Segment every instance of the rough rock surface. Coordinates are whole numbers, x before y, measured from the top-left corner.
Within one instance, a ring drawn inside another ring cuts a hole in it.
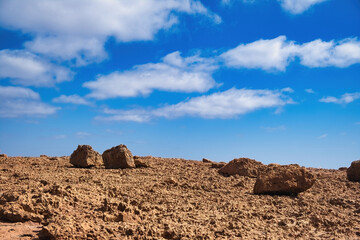
[[[70,157],[70,163],[78,167],[82,167],[99,166],[103,164],[101,155],[92,148],[91,146],[87,145],[79,145],[77,149],[74,151]],[[56,158],[57,159],[52,159],[54,160],[58,159]]]
[[[73,168],[69,161],[69,157],[59,157],[57,162],[42,158],[9,157],[0,159],[0,211],[13,208],[13,216],[20,215],[18,220],[33,219],[41,226],[43,234],[58,239],[220,239],[360,239],[360,186],[358,182],[348,181],[344,171],[320,169],[306,169],[318,178],[313,187],[295,197],[291,196],[265,195],[254,195],[252,191],[256,179],[237,175],[224,177],[208,164],[198,161],[149,157],[143,159],[151,163],[151,168],[116,169],[94,168]],[[6,226],[0,224],[0,239],[22,239],[19,237],[9,237],[12,233],[1,234]],[[0,221],[8,221],[7,215],[2,215]],[[26,234],[37,236],[30,230]]]
[[[296,194],[305,191],[311,187],[312,187],[315,181],[315,177],[308,171],[303,167],[296,164],[287,165],[269,164],[259,172],[256,182],[254,186],[254,194],[289,194],[287,195]]]
[[[347,176],[348,180],[352,181],[356,181],[360,182],[360,160],[359,160],[352,162],[350,167],[347,170]]]
[[[133,156],[131,152],[125,145],[122,144],[105,151],[102,155],[105,167],[106,168],[115,169],[136,168]]]
[[[231,161],[220,169],[219,168],[219,173],[226,175],[236,175],[252,177],[256,177],[258,173],[258,169],[259,170],[264,166],[262,163],[252,159],[246,158],[239,158]]]

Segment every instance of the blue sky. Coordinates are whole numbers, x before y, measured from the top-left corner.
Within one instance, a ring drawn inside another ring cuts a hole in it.
[[[297,164],[314,167],[335,168],[346,166],[360,157],[360,1],[356,0],[202,0],[79,0],[75,1],[21,0],[0,0],[0,151],[12,155],[36,156],[40,154],[57,155],[69,155],[80,144],[88,144],[101,153],[108,148],[125,143],[135,155],[147,155],[193,159],[208,158],[217,161],[228,161],[238,157],[251,157],[264,163]]]

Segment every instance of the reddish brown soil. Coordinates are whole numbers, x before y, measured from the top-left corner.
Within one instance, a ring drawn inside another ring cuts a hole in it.
[[[217,168],[211,168],[211,163],[178,159],[150,158],[141,158],[152,167],[131,169],[73,168],[68,157],[56,158],[37,158],[12,157],[0,159],[0,218],[1,216],[0,233],[1,239],[35,239],[39,237],[38,226],[31,222],[11,224],[4,220],[37,222],[43,226],[40,236],[55,237],[59,239],[283,239],[360,239],[360,182],[349,182],[346,178],[346,171],[318,169],[308,169],[318,178],[313,187],[297,196],[253,195],[254,178],[236,176],[226,177],[219,174]]]

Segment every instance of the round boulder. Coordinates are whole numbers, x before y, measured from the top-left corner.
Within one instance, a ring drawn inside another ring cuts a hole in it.
[[[295,195],[308,189],[313,185],[315,181],[315,177],[308,171],[303,167],[296,164],[286,165],[270,164],[261,170],[259,173],[253,190],[255,194],[267,194],[290,195]]]
[[[78,145],[78,148],[74,151],[70,157],[70,163],[77,167],[85,167],[98,166],[102,165],[102,158],[100,154],[94,150],[91,146],[87,145]]]
[[[257,177],[258,171],[260,169],[264,166],[262,163],[257,161],[253,159],[245,158],[239,158],[231,161],[227,164],[221,168],[219,169],[219,173],[226,175],[236,175],[252,177]]]
[[[107,150],[102,154],[102,157],[104,162],[105,168],[114,169],[115,169],[122,168],[120,169],[129,168],[135,168],[135,165],[133,156],[131,152],[125,145],[122,144]]]
[[[360,182],[360,160],[357,160],[352,162],[350,167],[347,170],[347,177],[349,181],[353,181]]]

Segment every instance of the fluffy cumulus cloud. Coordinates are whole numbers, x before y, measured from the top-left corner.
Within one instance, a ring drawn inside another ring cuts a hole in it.
[[[133,0],[129,1],[117,0],[79,0],[75,1],[69,0],[58,1],[38,0],[29,1],[25,0],[1,0],[0,5],[0,25],[6,28],[20,30],[26,33],[31,33],[35,36],[33,40],[24,45],[32,51],[67,60],[76,60],[76,64],[85,64],[91,61],[100,61],[107,56],[104,49],[104,44],[108,37],[113,36],[117,41],[122,42],[141,40],[152,40],[157,32],[162,29],[167,29],[177,23],[179,14],[199,14],[207,16],[215,23],[221,22],[221,18],[204,7],[199,1],[193,0]]]
[[[267,40],[261,39],[251,43],[245,44],[241,44],[235,48],[227,51],[220,56],[224,61],[226,66],[230,67],[239,68],[262,69],[268,71],[276,70],[277,71],[284,71],[289,64],[296,59],[300,59],[300,63],[305,66],[313,68],[318,67],[346,67],[360,62],[360,41],[354,38],[350,39],[344,39],[340,41],[323,41],[319,39],[307,43],[299,44],[293,41],[287,40],[286,36],[280,36],[276,38]]]
[[[310,67],[326,67],[330,66],[341,67],[347,67],[353,64],[360,63],[360,41],[356,39],[346,39],[339,41],[332,41],[326,42],[319,39],[311,42],[300,45],[298,51],[298,55],[300,58],[302,65]]]
[[[68,95],[70,96],[64,95],[62,95],[58,97],[53,99],[52,101],[56,103],[67,103],[79,105],[92,105],[92,103],[87,100],[86,99],[75,94],[73,95]]]
[[[356,92],[352,93],[346,93],[344,94],[340,97],[339,98],[331,96],[321,98],[319,101],[321,102],[328,103],[343,104],[347,104],[352,102],[358,99],[360,99],[360,92]]]
[[[13,83],[22,85],[27,86],[54,86],[54,84],[61,82],[68,81],[72,79],[72,72],[67,69],[63,67],[57,66],[45,61],[33,54],[26,51],[18,50],[5,50],[0,50],[0,79],[5,78],[10,79]]]
[[[221,56],[225,61],[226,65],[230,67],[241,68],[260,68],[266,70],[275,70],[284,71],[290,60],[293,58],[297,48],[293,42],[287,41],[285,36],[280,36],[274,39],[266,40],[261,39],[257,41],[251,43],[245,44],[241,44],[235,48],[228,51],[222,54]]]
[[[31,116],[38,117],[54,114],[58,108],[49,105],[41,102],[39,94],[30,89],[21,87],[4,86],[0,86],[0,117],[5,118],[10,118],[27,116]]]
[[[219,92],[194,98],[172,105],[165,106],[160,108],[149,110],[142,109],[122,110],[114,110],[106,109],[104,113],[111,115],[100,117],[97,119],[115,121],[125,121],[146,122],[155,117],[176,118],[187,116],[204,118],[209,119],[225,119],[234,118],[240,115],[248,113],[257,110],[267,108],[277,108],[294,103],[292,99],[288,95],[291,89],[287,88],[282,90],[263,90],[239,89],[233,88],[223,92]]]
[[[217,85],[212,77],[212,73],[217,67],[211,59],[202,58],[198,56],[182,57],[179,52],[173,52],[164,57],[160,63],[152,63],[136,66],[130,70],[122,72],[115,72],[104,76],[100,76],[97,80],[84,83],[84,87],[89,88],[92,92],[87,96],[98,99],[103,99],[119,97],[131,97],[148,95],[154,90],[168,91],[173,92],[204,92]]]
[[[280,3],[283,9],[293,14],[298,14],[302,13],[314,5],[325,1],[327,0],[279,0]]]

